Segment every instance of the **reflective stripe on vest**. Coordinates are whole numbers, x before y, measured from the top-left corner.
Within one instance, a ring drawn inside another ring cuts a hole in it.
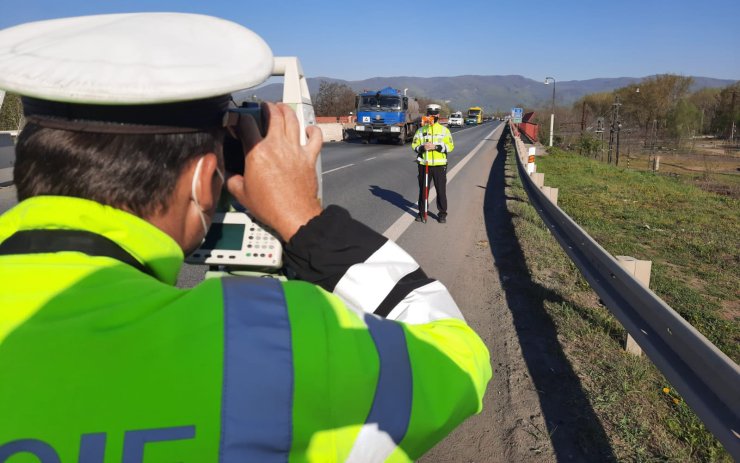
[[[444,145],[445,134],[444,132],[440,133],[436,133],[424,132],[423,137],[423,143],[431,142],[435,144]]]
[[[279,281],[268,278],[250,279],[235,277],[222,278],[224,302],[224,360],[220,462],[238,462],[251,461],[263,463],[288,461],[292,436],[293,361],[290,324],[283,290]]]
[[[290,325],[283,290],[279,281],[271,279],[230,278],[223,278],[225,321],[224,388],[222,403],[222,429],[221,462],[254,461],[265,462],[288,461],[292,442],[293,362]],[[406,435],[411,415],[413,388],[411,366],[403,328],[399,323],[366,314],[364,318],[379,357],[378,381],[370,411],[346,461],[366,462],[383,461],[390,456]]]
[[[357,437],[347,462],[381,462],[386,460],[400,443],[406,434],[410,420],[413,392],[412,373],[403,327],[395,321],[378,318],[367,313],[364,318],[377,349],[380,363],[378,382],[372,406],[364,425]]]

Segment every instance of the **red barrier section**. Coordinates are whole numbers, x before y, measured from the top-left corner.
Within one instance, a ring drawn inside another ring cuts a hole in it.
[[[538,141],[538,134],[539,126],[536,124],[525,122],[519,124],[520,131],[524,133],[530,140],[534,141]]]

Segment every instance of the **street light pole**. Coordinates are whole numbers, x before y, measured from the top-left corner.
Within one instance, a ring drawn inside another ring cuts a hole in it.
[[[552,99],[551,109],[550,128],[549,146],[552,147],[553,145],[554,120],[555,95],[555,79],[552,77],[546,77],[544,81],[545,85],[548,85],[551,81],[553,86]]]

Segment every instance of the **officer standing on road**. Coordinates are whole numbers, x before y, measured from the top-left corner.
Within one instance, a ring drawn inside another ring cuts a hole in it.
[[[44,462],[97,461],[269,462],[274,461],[411,461],[420,457],[466,418],[480,411],[491,369],[487,349],[465,320],[446,288],[423,272],[410,255],[336,206],[320,207],[315,166],[322,143],[319,128],[306,128],[307,144],[300,145],[300,123],[287,104],[263,104],[268,129],[264,138],[249,115],[224,128],[231,93],[263,83],[274,69],[272,51],[257,35],[237,24],[197,14],[148,13],[94,16],[29,23],[0,31],[0,88],[23,96],[26,125],[18,138],[14,176],[19,203],[0,217],[0,462],[29,454]],[[225,183],[229,193],[281,237],[290,274],[303,281],[237,277],[209,279],[188,290],[174,286],[185,255],[201,245]],[[223,138],[233,130],[244,144],[244,171],[224,173]]]
[[[438,223],[446,223],[447,211],[446,181],[447,159],[447,154],[453,151],[454,143],[449,129],[438,122],[441,108],[439,104],[428,104],[426,110],[427,118],[431,121],[417,130],[412,141],[412,148],[417,153],[419,192],[419,214],[416,219],[417,222],[425,222],[427,213],[425,209],[429,191],[433,182],[437,192]]]

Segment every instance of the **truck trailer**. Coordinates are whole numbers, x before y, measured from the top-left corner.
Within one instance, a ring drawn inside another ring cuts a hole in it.
[[[368,144],[372,139],[380,140],[390,140],[402,145],[411,139],[421,124],[421,118],[418,101],[395,88],[388,87],[375,91],[365,91],[356,96],[357,122],[354,128],[355,134]]]

